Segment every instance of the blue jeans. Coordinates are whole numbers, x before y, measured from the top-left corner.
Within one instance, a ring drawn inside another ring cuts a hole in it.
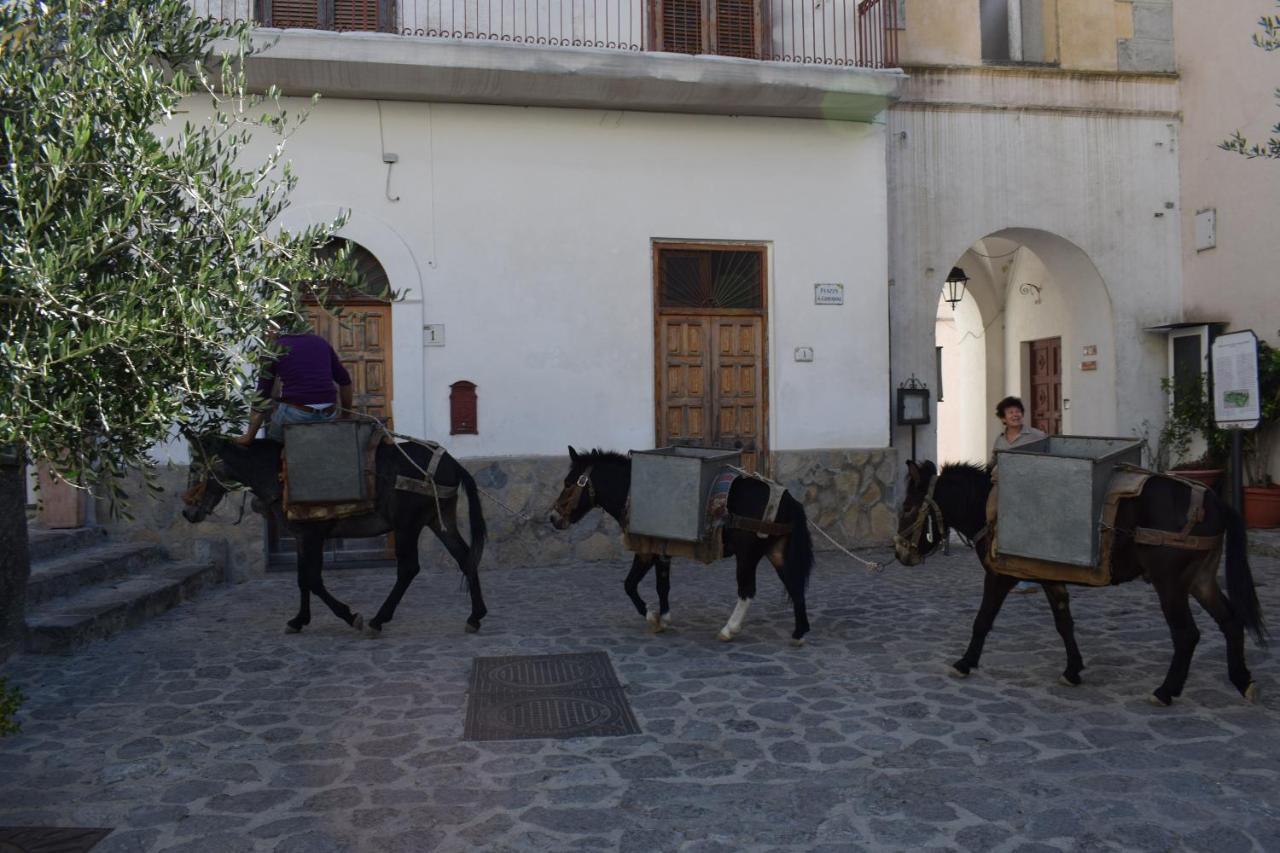
[[[324,410],[301,409],[281,402],[276,407],[272,414],[267,430],[267,437],[272,440],[283,443],[284,439],[284,427],[289,424],[310,423],[329,421],[335,419],[338,413],[338,406],[332,406]]]

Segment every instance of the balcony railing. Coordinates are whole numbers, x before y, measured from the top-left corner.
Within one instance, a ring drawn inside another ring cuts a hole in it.
[[[586,47],[628,51],[655,51],[724,56],[788,63],[885,68],[897,67],[897,0],[397,0],[190,0],[196,13],[226,20],[254,20],[264,26],[342,31],[379,31],[419,37],[461,39],[565,47]]]

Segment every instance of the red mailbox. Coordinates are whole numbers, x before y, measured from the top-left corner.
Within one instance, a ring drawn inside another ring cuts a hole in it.
[[[451,384],[450,400],[451,434],[478,434],[477,417],[477,404],[476,385],[469,381],[461,380]]]

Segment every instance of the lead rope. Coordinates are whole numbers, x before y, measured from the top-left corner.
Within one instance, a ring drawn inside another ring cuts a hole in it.
[[[824,530],[810,519],[807,519],[809,526],[819,533],[831,543],[834,547],[847,556],[864,565],[868,573],[877,573],[883,570],[884,564],[874,561],[865,560],[841,545]]]
[[[432,450],[433,456],[438,451],[447,452],[440,444],[423,440],[389,430],[382,421],[364,413],[338,407],[343,411],[358,418],[373,422],[384,435],[402,440]],[[433,497],[436,504],[437,514],[442,526],[445,526],[433,477],[413,460],[397,442],[391,443],[417,471],[421,473],[426,481],[431,484]],[[525,514],[511,508],[488,491],[476,484],[477,491],[512,515],[528,523],[533,523],[532,519]]]

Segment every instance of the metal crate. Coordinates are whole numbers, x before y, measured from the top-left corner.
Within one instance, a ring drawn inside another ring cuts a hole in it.
[[[741,452],[691,447],[666,447],[648,451],[632,451],[629,533],[692,542],[700,541],[704,537],[707,494],[717,474],[727,465],[740,465]]]
[[[290,503],[344,503],[368,500],[364,470],[364,452],[372,440],[373,425],[352,420],[334,421],[288,425],[284,428],[286,461]]]
[[[1137,439],[1072,436],[1052,436],[1040,441],[997,453],[998,477],[998,553],[1079,566],[1097,565],[1100,518],[1110,479],[1117,464],[1141,465],[1141,444]]]

